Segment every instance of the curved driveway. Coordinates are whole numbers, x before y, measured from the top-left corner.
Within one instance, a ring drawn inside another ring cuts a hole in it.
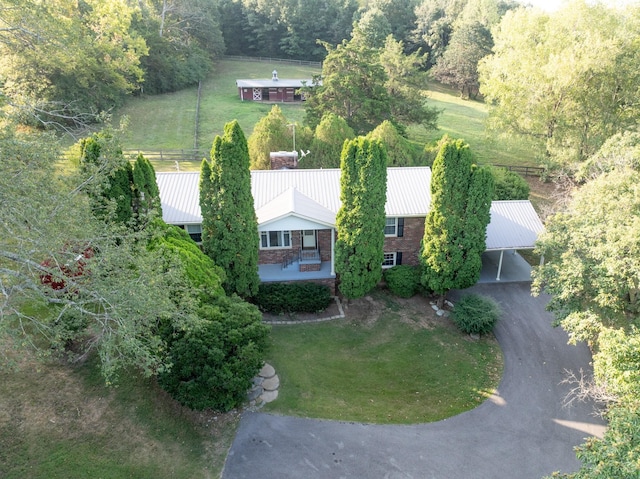
[[[539,479],[557,470],[570,472],[580,467],[573,450],[587,435],[603,433],[602,422],[593,416],[593,405],[582,403],[562,405],[569,387],[560,383],[566,376],[565,370],[589,370],[590,354],[585,345],[568,346],[566,334],[560,329],[551,327],[552,317],[544,309],[547,299],[530,297],[530,283],[479,284],[472,290],[494,297],[502,306],[504,314],[494,331],[506,357],[504,375],[496,394],[476,409],[436,423],[407,426],[368,425],[278,416],[261,413],[244,413],[222,475],[226,479],[256,478],[267,479],[363,478],[514,479]]]

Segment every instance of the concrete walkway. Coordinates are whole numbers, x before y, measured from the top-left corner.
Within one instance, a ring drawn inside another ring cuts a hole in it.
[[[223,472],[224,479],[256,478],[266,479],[358,478],[517,479],[539,479],[557,470],[570,472],[580,467],[572,449],[590,435],[601,435],[604,429],[602,422],[592,415],[593,405],[582,403],[562,406],[569,387],[559,384],[566,376],[565,370],[589,369],[590,354],[585,346],[568,346],[566,334],[560,329],[551,327],[552,318],[544,309],[546,298],[531,298],[528,283],[478,284],[471,290],[494,297],[503,306],[504,314],[495,331],[505,356],[504,376],[495,395],[476,409],[452,418],[434,423],[409,426],[381,426],[276,416],[262,413],[244,413]],[[455,301],[458,293],[451,295]]]

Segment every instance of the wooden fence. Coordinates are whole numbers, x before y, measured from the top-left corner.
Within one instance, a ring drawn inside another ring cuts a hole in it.
[[[281,63],[298,65],[303,66],[309,66],[318,68],[322,68],[322,62],[301,60],[285,59],[266,57],[237,56],[231,55],[226,55],[223,57],[225,60],[244,61],[258,62],[273,63]]]
[[[123,150],[124,155],[131,155],[136,156],[141,153],[143,154],[146,159],[158,161],[201,161],[204,157],[209,158],[210,152],[205,150],[195,149],[167,149],[153,150],[131,149]]]
[[[495,164],[491,166],[502,168],[505,168],[509,170],[517,173],[524,176],[535,176],[539,177],[543,176],[544,172],[545,172],[545,168],[541,167],[523,166],[501,165]]]

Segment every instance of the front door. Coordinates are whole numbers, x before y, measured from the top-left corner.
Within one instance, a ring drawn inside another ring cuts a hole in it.
[[[302,245],[303,249],[316,249],[316,230],[303,230],[302,235]]]

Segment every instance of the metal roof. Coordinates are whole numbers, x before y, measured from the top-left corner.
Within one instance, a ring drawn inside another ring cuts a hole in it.
[[[313,85],[313,79],[280,79],[276,80],[268,79],[238,79],[236,82],[238,88],[288,88],[286,87],[300,88]]]
[[[296,169],[294,170],[255,170],[251,172],[252,193],[259,223],[271,221],[286,214],[295,214],[307,218],[314,218],[321,222],[335,224],[335,217],[340,207],[340,169]],[[389,168],[387,174],[387,199],[385,210],[387,217],[425,216],[429,208],[430,200],[429,186],[431,177],[431,170],[427,167]],[[164,220],[171,224],[200,224],[202,220],[199,203],[199,172],[165,172],[156,174],[161,198]],[[284,196],[276,202],[277,198],[291,190],[296,190]]]
[[[295,169],[291,170],[256,170],[251,172],[252,192],[259,225],[274,222],[287,216],[295,216],[327,225],[333,225],[340,206],[340,169]],[[517,201],[493,201],[491,209],[491,221],[487,228],[486,250],[515,249],[533,249],[538,234],[544,229],[542,223],[528,200]],[[405,167],[387,169],[387,201],[385,207],[386,217],[424,217],[429,211],[431,170],[427,167]],[[199,172],[156,173],[163,210],[163,219],[169,224],[200,224],[202,220],[199,203]]]
[[[487,228],[486,250],[514,249],[532,249],[539,233],[545,228],[529,200],[519,200],[517,201],[493,201],[491,208],[491,221]]]

